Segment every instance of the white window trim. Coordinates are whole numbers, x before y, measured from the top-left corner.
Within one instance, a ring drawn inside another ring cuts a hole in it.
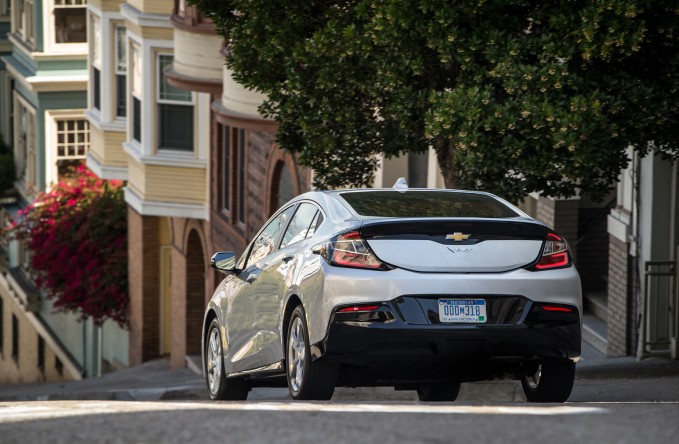
[[[22,22],[19,7],[19,0],[12,0],[11,14],[12,16],[12,24],[11,29],[13,33],[17,35],[26,43],[31,47],[33,46],[35,39],[35,0],[24,0],[24,19]],[[32,13],[26,13],[26,5],[31,4]],[[27,35],[27,24],[31,23],[31,31],[30,35]]]
[[[25,193],[25,197],[32,195],[34,191],[37,191],[38,173],[36,138],[37,119],[36,118],[36,109],[22,96],[15,90],[14,93],[14,123],[13,134],[15,151],[19,145],[17,138],[20,136],[21,124],[20,113],[18,113],[18,105],[26,109],[28,114],[26,144],[24,148],[26,151],[26,162],[23,166],[25,173],[23,176],[23,181],[19,184],[23,189]],[[33,157],[33,162],[32,169],[29,169],[31,161],[31,154]],[[18,157],[16,151],[14,152],[15,159]],[[17,170],[17,175],[21,176],[21,172]],[[31,133],[31,117],[33,130]]]
[[[103,18],[89,10],[87,15],[88,27],[88,58],[91,66],[98,69],[99,73],[99,82],[100,92],[99,103],[99,109],[95,108],[94,86],[94,82],[90,80],[88,89],[89,95],[88,106],[92,112],[102,114],[102,108],[105,108],[104,94],[102,94],[104,77],[103,61],[105,56],[104,45],[105,40],[103,32],[103,28],[104,22]],[[94,22],[98,22],[99,30],[99,34],[98,39],[92,38],[95,31]],[[94,46],[99,43],[97,50],[99,55],[99,61],[95,57]]]
[[[144,131],[144,112],[146,107],[143,106],[144,85],[143,66],[144,61],[143,52],[143,43],[131,38],[128,33],[127,44],[127,108],[128,106],[127,115],[127,143],[135,150],[141,154],[144,143],[144,139],[148,137],[147,131]],[[142,129],[141,140],[134,139],[134,121],[138,117]],[[133,100],[135,98],[141,102],[140,116],[134,114]],[[134,87],[135,78],[134,69],[139,70],[139,87],[140,91],[136,91]]]
[[[50,190],[52,186],[58,182],[57,153],[57,120],[83,120],[87,122],[85,115],[85,110],[81,109],[71,109],[69,110],[50,110],[46,111],[46,124],[47,128],[45,142],[45,179],[46,189]],[[86,159],[88,149],[82,157],[83,163]]]
[[[44,52],[49,53],[54,53],[83,54],[87,54],[88,50],[88,42],[76,43],[57,43],[56,40],[55,17],[54,12],[56,8],[55,0],[43,0],[43,8]],[[87,15],[87,4],[83,5]]]

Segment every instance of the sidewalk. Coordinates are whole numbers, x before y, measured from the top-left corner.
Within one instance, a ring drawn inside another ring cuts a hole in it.
[[[170,369],[169,359],[161,359],[99,377],[70,382],[38,384],[6,385],[0,387],[0,401],[59,400],[198,400],[207,399],[205,382],[202,376],[190,368]],[[657,358],[648,358],[638,362],[633,357],[609,358],[583,342],[583,356],[577,367],[576,380],[569,402],[679,401],[679,361]],[[458,398],[459,402],[520,402],[525,400],[520,384],[516,381],[491,381],[463,384]],[[333,400],[352,401],[385,400],[396,401],[414,401],[418,399],[413,391],[397,392],[390,388],[337,388]],[[247,398],[253,400],[290,400],[287,388],[255,388]]]

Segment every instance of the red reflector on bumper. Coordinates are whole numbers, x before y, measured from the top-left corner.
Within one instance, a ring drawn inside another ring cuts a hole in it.
[[[570,313],[575,311],[574,310],[570,308],[565,307],[553,306],[541,306],[542,310],[546,311],[555,312],[566,312]]]
[[[338,310],[338,313],[357,312],[361,312],[374,311],[376,310],[381,306],[377,305],[372,305],[366,306],[368,305],[364,306],[354,306],[348,307]]]

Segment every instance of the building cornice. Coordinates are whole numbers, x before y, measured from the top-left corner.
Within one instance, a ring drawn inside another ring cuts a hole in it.
[[[138,213],[143,216],[177,217],[209,221],[209,210],[207,206],[201,205],[182,204],[144,200],[140,197],[128,186],[124,188],[124,194],[126,203]]]
[[[128,181],[128,171],[126,167],[108,166],[101,163],[95,157],[88,153],[86,159],[86,165],[91,170],[100,178],[108,180],[119,180]]]
[[[153,155],[142,155],[134,145],[129,142],[124,142],[123,147],[124,151],[134,160],[142,164],[147,165],[166,166],[170,167],[206,169],[208,165],[207,160],[197,159],[193,158],[193,153],[186,153],[171,151],[165,151],[159,152]]]
[[[173,28],[169,14],[156,14],[144,13],[128,3],[121,4],[120,10],[121,14],[124,19],[129,21],[133,24],[140,27],[169,28]]]

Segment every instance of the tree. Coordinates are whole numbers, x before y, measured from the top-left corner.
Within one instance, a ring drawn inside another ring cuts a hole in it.
[[[201,10],[214,21],[228,44],[227,64],[237,81],[268,96],[260,111],[279,122],[278,141],[283,148],[299,153],[299,162],[314,169],[317,187],[370,184],[379,153],[391,156],[434,147],[447,187],[482,188],[515,201],[531,191],[564,198],[582,190],[596,198],[604,195],[629,161],[624,151],[631,144],[643,154],[653,148],[672,158],[679,157],[678,93],[679,77],[679,8],[675,2],[644,0],[563,0],[559,1],[483,0],[460,2],[430,0],[336,1],[284,0],[194,0]]]
[[[4,231],[4,236],[25,240],[31,253],[30,260],[31,269],[35,274],[36,285],[45,290],[48,296],[54,300],[54,307],[58,310],[79,313],[82,318],[92,318],[95,324],[100,325],[107,319],[112,319],[125,328],[128,322],[127,261],[127,207],[124,201],[121,181],[106,181],[98,178],[83,165],[78,168],[75,177],[61,181],[48,192],[40,193],[33,203],[22,209]]]

